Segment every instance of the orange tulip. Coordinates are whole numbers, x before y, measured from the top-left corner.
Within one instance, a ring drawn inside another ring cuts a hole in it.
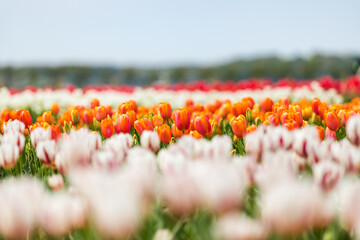
[[[106,113],[108,116],[112,116],[113,114],[112,108],[111,105],[106,105],[105,107]]]
[[[100,106],[100,103],[98,99],[95,98],[91,100],[90,103],[90,108],[92,109],[96,109],[94,108]]]
[[[104,137],[109,138],[114,134],[115,130],[115,128],[114,128],[112,120],[108,118],[104,119],[101,122],[100,129],[101,127],[101,132]]]
[[[194,123],[195,130],[202,135],[205,135],[211,132],[211,125],[208,119],[204,116],[199,116],[195,118]]]
[[[194,111],[201,112],[203,112],[205,109],[203,105],[201,104],[196,104],[194,107]]]
[[[287,121],[282,125],[290,131],[298,128],[299,128],[299,127],[296,121],[292,120],[289,120]]]
[[[257,130],[257,127],[254,125],[249,125],[247,128],[247,132],[246,130],[247,134],[253,132]]]
[[[134,110],[132,111],[136,112],[138,108],[137,103],[133,100],[129,100],[128,102],[130,106],[130,110]]]
[[[315,114],[320,115],[319,108],[319,107],[321,103],[320,99],[319,98],[315,98],[313,99],[312,99],[311,103],[312,109]]]
[[[16,112],[17,117],[18,115],[19,120],[23,122],[24,123],[26,128],[30,126],[32,123],[32,118],[29,111],[27,110],[20,110]]]
[[[284,97],[279,99],[279,104],[283,105],[287,107],[289,107],[290,103],[290,101],[288,97]]]
[[[298,127],[302,127],[303,126],[303,122],[302,115],[300,112],[296,112],[288,110],[286,111],[284,111],[280,118],[282,125],[283,125],[288,121],[295,121],[297,123]]]
[[[125,133],[129,133],[131,128],[131,125],[129,116],[125,114],[120,114],[122,115],[119,115],[117,122],[115,126],[115,131],[118,133],[122,132]]]
[[[140,135],[146,130],[153,131],[153,127],[150,122],[147,118],[142,118],[138,120],[137,120],[134,122],[134,126],[136,130]]]
[[[219,114],[224,118],[230,113],[232,112],[232,106],[231,104],[227,102],[228,103],[224,103],[223,106],[222,104],[219,110]]]
[[[207,133],[209,134],[205,136],[209,137],[213,134],[219,134],[220,136],[221,132],[221,131],[216,120],[214,119],[210,119],[209,121],[211,125],[211,132]]]
[[[50,125],[51,139],[56,140],[56,141],[60,139],[61,135],[61,130],[59,125],[52,125],[51,127]]]
[[[255,104],[255,102],[253,98],[249,97],[246,97],[242,99],[242,102],[246,103],[248,108],[253,109],[253,108]]]
[[[138,110],[138,108],[136,102],[133,100],[129,100],[131,101],[125,102],[119,105],[118,110],[118,112],[121,114],[123,114],[128,113],[126,112],[133,110],[131,111],[137,112]],[[148,108],[143,107],[146,109]]]
[[[334,131],[338,130],[340,126],[340,122],[338,117],[334,112],[330,111],[326,111],[324,114],[324,120],[327,126],[330,130]]]
[[[246,134],[247,128],[246,124],[246,120],[244,116],[243,115],[239,115],[236,119],[234,119],[231,123],[232,130],[236,137],[241,138],[243,138]]]
[[[328,107],[326,103],[321,103],[318,108],[319,114],[319,116],[323,119],[324,119],[324,115],[325,113],[328,109]]]
[[[80,116],[81,114],[81,119],[82,119],[84,123],[88,124],[92,124],[93,123],[94,115],[93,111],[89,109],[85,109],[81,112]]]
[[[186,108],[182,108],[177,110],[176,110],[174,114],[175,121],[176,127],[180,130],[185,130],[189,128],[190,124],[190,113]]]
[[[42,122],[47,122],[45,123],[51,124],[53,123],[53,119],[51,111],[45,111],[44,113],[43,111],[42,118]]]
[[[266,98],[262,100],[260,104],[261,104],[262,109],[266,112],[271,111],[272,109],[272,107],[274,103],[272,100],[273,99],[267,98]]]
[[[317,126],[315,127],[318,132],[318,135],[320,140],[324,140],[325,134],[324,128],[320,126]]]
[[[183,132],[178,129],[175,124],[176,123],[173,123],[171,129],[172,134],[174,138],[178,139],[179,138],[183,135]]]
[[[134,126],[134,122],[137,120],[137,116],[135,112],[136,111],[131,110],[126,113],[129,117],[131,128],[135,127]]]
[[[11,118],[11,110],[7,109],[4,109],[1,114],[1,120],[2,122],[6,122],[10,120]]]
[[[99,122],[106,118],[107,116],[106,110],[104,106],[99,106],[101,107],[95,107],[94,111],[95,117]]]
[[[160,140],[161,142],[166,143],[170,142],[171,138],[171,131],[170,127],[166,124],[162,125],[157,128],[157,132]]]
[[[194,131],[190,131],[189,135],[197,139],[201,139],[202,137],[201,133],[200,135],[196,130]]]
[[[60,111],[60,106],[56,103],[54,103],[51,107],[51,112],[55,115],[57,115]]]
[[[205,108],[206,111],[213,113],[216,111],[216,105],[211,103],[208,103]]]
[[[185,106],[193,106],[194,105],[194,101],[191,99],[186,99],[185,104]]]
[[[166,102],[163,102],[159,104],[159,110],[160,114],[162,117],[162,118],[166,120],[167,119],[171,118],[172,112],[172,108],[170,104]]]
[[[278,115],[271,112],[267,112],[265,115],[265,118],[264,125],[269,125],[278,126],[280,121],[279,122],[279,118]]]
[[[153,126],[154,127],[161,126],[164,122],[163,118],[161,116],[157,115],[156,115],[152,117],[151,122]]]
[[[235,103],[234,103],[232,107],[232,111],[235,116],[236,117],[240,115],[241,113],[241,115],[245,115],[246,113],[246,109],[247,111],[248,106],[246,102],[237,102]]]

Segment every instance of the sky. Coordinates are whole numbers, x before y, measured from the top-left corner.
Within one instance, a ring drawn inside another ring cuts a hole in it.
[[[40,65],[88,64],[101,65],[105,64],[118,65],[167,65],[188,63],[193,64],[203,64],[216,63],[237,58],[250,58],[274,54],[282,57],[306,56],[316,53],[339,54],[360,54],[360,0],[300,0],[259,0],[255,1],[211,0],[82,0],[0,0],[0,65]]]

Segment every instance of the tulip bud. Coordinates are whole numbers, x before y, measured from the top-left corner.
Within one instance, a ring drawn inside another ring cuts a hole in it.
[[[119,115],[117,122],[115,126],[115,131],[118,133],[122,132],[125,133],[129,133],[131,128],[131,125],[129,116],[125,114],[120,114],[122,115]]]
[[[160,126],[159,126],[157,130],[158,135],[161,142],[166,143],[170,142],[171,138],[171,130],[169,126],[165,124]]]
[[[39,159],[45,166],[49,167],[53,167],[56,153],[56,142],[53,140],[49,140],[45,141],[41,141],[37,144],[36,149],[36,153]]]
[[[195,130],[199,133],[204,136],[210,132],[211,132],[211,125],[208,119],[204,116],[199,116],[195,118],[194,122]]]
[[[154,133],[156,132],[144,130],[141,135],[141,139],[140,140],[141,146],[154,152],[155,154],[160,148],[160,140],[158,134]]]
[[[213,135],[217,134],[221,134],[221,132],[219,128],[219,126],[216,120],[212,120],[210,121],[211,125],[211,132]]]
[[[55,174],[50,176],[49,176],[47,180],[49,185],[52,190],[57,191],[61,190],[63,188],[64,182],[63,178],[61,174]]]
[[[57,115],[58,115],[58,114],[60,111],[60,106],[56,103],[55,103],[51,106],[51,110],[52,114]]]
[[[242,138],[246,135],[246,131],[247,129],[245,117],[242,115],[241,115],[234,120],[231,123],[232,130],[236,137],[241,138]]]
[[[312,109],[311,107],[307,107],[303,109],[302,110],[302,116],[304,120],[309,120],[313,113]]]
[[[246,113],[246,118],[249,123],[253,123],[255,121],[254,116],[253,116],[250,108],[247,108]]]
[[[102,135],[106,138],[110,138],[114,133],[115,132],[115,128],[114,128],[112,120],[108,118],[101,120],[101,124],[100,126]]]
[[[71,123],[65,122],[64,123],[64,133],[65,131],[68,135],[69,134],[72,128],[72,123],[70,122]]]
[[[261,119],[257,117],[255,120],[255,125],[258,126],[262,124]]]
[[[71,118],[71,120],[75,126],[76,125],[79,123],[80,123],[80,118],[79,113],[76,109],[72,109],[70,112]]]
[[[331,111],[326,111],[324,115],[324,120],[327,126],[330,130],[334,131],[338,130],[340,126],[340,122],[339,119],[335,113]]]
[[[93,121],[93,129],[96,131],[100,129],[100,123],[94,116]]]
[[[190,113],[186,108],[182,108],[175,111],[174,115],[176,127],[180,130],[185,130],[189,128],[190,124]]]
[[[147,130],[149,131],[153,131],[153,127],[150,122],[147,118],[142,118],[140,119],[135,121],[134,126],[137,132],[141,135],[143,132],[143,131]]]
[[[159,110],[160,114],[162,117],[162,118],[166,120],[167,119],[171,118],[172,112],[172,108],[170,104],[166,102],[163,102],[159,104]]]

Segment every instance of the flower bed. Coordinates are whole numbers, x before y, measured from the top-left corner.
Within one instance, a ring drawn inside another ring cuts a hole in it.
[[[16,93],[3,89],[2,96],[0,155],[0,236],[11,239],[26,238],[42,239],[55,238],[79,239],[286,239],[294,237],[300,239],[350,239],[360,237],[360,182],[358,177],[360,170],[360,99],[354,98],[343,104],[343,85],[355,82],[353,78],[339,86],[324,78],[320,83],[311,82],[298,86],[282,84],[250,89],[216,85],[198,85],[192,89],[166,89],[162,87],[128,89],[125,93],[115,89],[52,90],[34,89]]]

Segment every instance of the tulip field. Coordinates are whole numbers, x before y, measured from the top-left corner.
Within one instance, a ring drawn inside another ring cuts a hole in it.
[[[162,240],[179,239],[183,240],[302,239],[307,240],[360,239],[360,97],[360,77],[353,76],[341,82],[326,76],[318,80],[298,81],[284,79],[276,83],[252,79],[239,82],[209,83],[202,82],[144,87],[124,86],[120,87],[54,88],[0,89],[0,239],[125,239],[134,240],[147,239]]]

